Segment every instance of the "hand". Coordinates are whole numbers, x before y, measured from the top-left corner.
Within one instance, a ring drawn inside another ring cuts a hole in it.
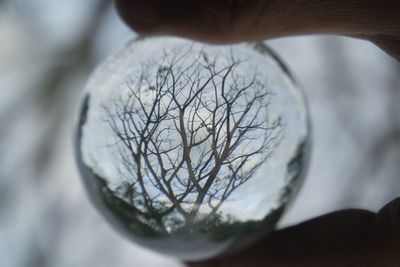
[[[188,263],[188,267],[229,267],[294,266],[298,267],[303,266],[360,266],[364,267],[371,266],[399,266],[400,262],[400,197],[384,207],[376,214],[372,212],[361,210],[345,210],[336,212],[304,222],[298,225],[274,232],[269,236],[248,248],[233,255],[229,255],[223,258],[196,263]]]
[[[283,36],[320,33],[345,35],[370,40],[400,61],[400,1],[396,0],[291,0],[116,0],[116,6],[121,16],[129,26],[141,34],[146,35],[175,35],[208,42],[219,43],[254,41]]]
[[[333,1],[325,0],[115,0],[118,11],[127,24],[142,35],[175,35],[213,43],[226,43],[246,41],[255,41],[282,36],[319,33],[343,35],[370,40],[400,61],[400,1],[394,0],[373,1],[369,0],[339,0]],[[333,213],[273,233],[263,240],[240,252],[218,259],[195,263],[187,263],[191,267],[219,267],[302,266],[400,266],[400,199],[396,199],[384,207],[377,213],[361,210],[346,210]]]

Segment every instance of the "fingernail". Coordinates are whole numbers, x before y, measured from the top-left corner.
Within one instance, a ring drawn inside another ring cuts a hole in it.
[[[161,0],[116,0],[116,6],[121,16],[129,25],[135,29],[146,30],[146,27],[156,26],[162,19],[161,14]]]

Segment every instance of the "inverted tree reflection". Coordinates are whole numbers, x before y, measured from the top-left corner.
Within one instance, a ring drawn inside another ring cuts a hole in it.
[[[109,147],[117,152],[115,165],[121,180],[115,191],[116,195],[134,208],[138,219],[161,233],[173,232],[184,227],[191,227],[194,223],[215,224],[221,220],[220,208],[233,192],[247,182],[262,165],[267,162],[282,136],[283,127],[280,118],[270,119],[268,108],[270,104],[271,94],[256,69],[250,75],[244,75],[240,68],[244,60],[237,60],[232,53],[228,56],[218,55],[209,56],[203,51],[195,51],[191,48],[184,51],[175,49],[164,53],[162,58],[143,64],[140,75],[127,82],[127,91],[114,100],[111,106],[104,106],[105,119],[115,136],[115,143]]]

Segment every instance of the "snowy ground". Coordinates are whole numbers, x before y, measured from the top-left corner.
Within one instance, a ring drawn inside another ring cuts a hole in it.
[[[81,91],[89,72],[98,61],[103,58],[130,34],[109,7],[97,8],[101,1],[64,1],[62,5],[54,5],[51,0],[29,0],[0,1],[0,102],[0,267],[41,266],[144,266],[181,266],[176,261],[153,254],[128,242],[114,232],[88,202],[75,166],[72,149],[73,123]],[[366,208],[376,210],[400,193],[400,110],[397,105],[400,99],[400,65],[368,42],[344,38],[325,36],[287,38],[268,42],[290,66],[303,86],[309,101],[313,125],[313,148],[310,170],[300,194],[280,224],[287,225],[334,210],[350,207]]]

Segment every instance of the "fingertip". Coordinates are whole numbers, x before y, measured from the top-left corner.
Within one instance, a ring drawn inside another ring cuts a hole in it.
[[[161,4],[161,0],[115,0],[115,6],[118,13],[125,23],[135,31],[140,34],[145,35],[150,34],[155,31],[162,20]]]
[[[211,43],[227,43],[245,41],[250,41],[252,33],[251,27],[247,27],[249,21],[254,20],[254,14],[262,1],[258,0],[248,1],[249,0],[234,1],[241,4],[232,5],[230,0],[193,0],[189,1],[183,0],[115,0],[115,6],[120,16],[130,28],[142,35],[171,35],[183,37]]]
[[[400,245],[400,198],[397,198],[392,201],[384,206],[377,214],[375,221],[374,229],[376,234],[378,234],[377,239],[383,240],[385,242],[390,241],[394,243],[398,246]]]

